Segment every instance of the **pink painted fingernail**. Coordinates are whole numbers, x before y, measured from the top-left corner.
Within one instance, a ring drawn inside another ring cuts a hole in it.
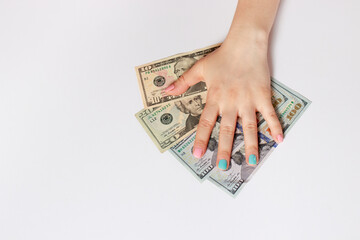
[[[200,148],[195,148],[193,152],[193,155],[197,158],[201,158],[202,154],[202,149]]]
[[[175,88],[174,84],[172,84],[168,86],[165,90],[165,92],[168,92],[174,89]]]
[[[279,143],[283,142],[283,137],[280,133],[277,137],[277,139]]]

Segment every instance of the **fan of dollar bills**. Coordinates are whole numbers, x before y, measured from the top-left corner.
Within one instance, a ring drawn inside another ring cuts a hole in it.
[[[195,139],[196,125],[191,123],[192,117],[182,103],[193,99],[199,102],[202,110],[206,103],[206,85],[201,82],[189,88],[184,94],[177,96],[166,96],[162,95],[163,90],[172,83],[185,71],[201,58],[212,52],[221,45],[217,44],[205,48],[192,51],[187,53],[179,54],[146,64],[135,67],[143,103],[145,108],[135,114],[136,117],[159,150],[163,152],[167,150],[177,159],[200,181],[208,179],[226,192],[235,197],[240,190],[277,146],[277,145],[270,135],[268,125],[259,113],[258,116],[259,162],[257,166],[248,165],[245,159],[245,153],[244,138],[241,125],[237,123],[230,164],[227,171],[219,170],[216,166],[217,149],[219,137],[219,129],[221,118],[219,117],[212,132],[207,149],[202,158],[198,159],[192,155],[192,150]],[[272,90],[272,102],[283,128],[285,136],[291,128],[312,102],[308,99],[272,78],[271,82]]]

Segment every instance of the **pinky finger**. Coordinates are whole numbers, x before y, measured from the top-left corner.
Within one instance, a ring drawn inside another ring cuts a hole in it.
[[[283,133],[281,125],[277,115],[271,103],[269,103],[265,105],[265,107],[261,113],[262,114],[270,129],[270,132],[273,138],[277,143],[281,143],[283,140]]]

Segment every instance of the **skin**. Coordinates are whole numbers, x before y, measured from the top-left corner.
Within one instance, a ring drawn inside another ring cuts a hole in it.
[[[249,155],[255,154],[258,163],[259,159],[256,112],[260,112],[267,122],[270,128],[272,136],[277,143],[282,142],[283,136],[282,129],[271,102],[271,96],[270,75],[268,63],[268,39],[280,0],[239,0],[229,33],[220,48],[200,60],[164,91],[169,95],[179,95],[183,93],[191,86],[201,81],[205,81],[208,89],[206,105],[202,113],[198,127],[193,151],[202,152],[195,157],[200,157],[205,153],[207,144],[218,115],[223,116],[220,124],[219,145],[217,159],[217,165],[220,159],[225,159],[229,165],[236,123],[239,116],[243,127],[244,135],[246,160],[249,165]]]
[[[196,63],[196,59],[188,57],[187,57],[178,61],[174,66],[174,72],[178,78],[181,76]],[[201,89],[202,87],[200,83],[194,85],[187,90],[187,92],[191,92]]]

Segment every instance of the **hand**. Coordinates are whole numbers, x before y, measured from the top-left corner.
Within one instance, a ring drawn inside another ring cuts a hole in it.
[[[191,86],[201,81],[205,82],[208,90],[207,95],[206,105],[203,111],[198,125],[196,137],[193,150],[193,155],[198,158],[202,157],[206,150],[210,136],[218,115],[222,116],[220,127],[219,142],[217,160],[216,165],[223,170],[227,170],[229,165],[236,123],[239,116],[243,125],[246,159],[247,163],[251,165],[255,165],[259,162],[258,141],[256,112],[260,112],[270,127],[272,137],[278,143],[282,142],[283,138],[282,128],[272,105],[271,100],[271,95],[270,76],[267,58],[267,38],[260,38],[252,39],[248,35],[234,39],[227,39],[221,47],[199,61],[176,81],[165,90],[166,94],[171,95],[178,95],[183,93]]]

